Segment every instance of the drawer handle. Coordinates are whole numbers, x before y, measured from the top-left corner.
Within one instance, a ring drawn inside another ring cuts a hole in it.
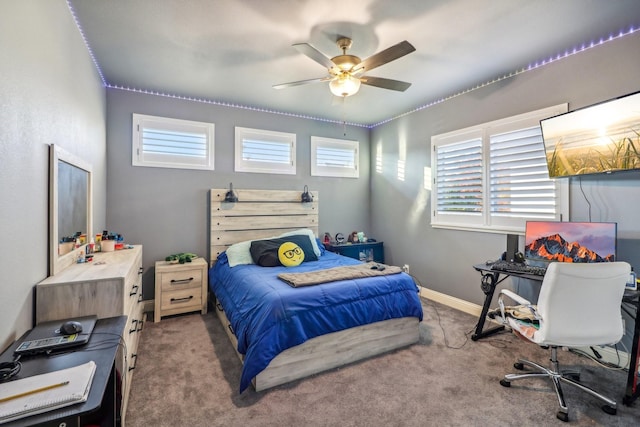
[[[224,312],[224,310],[220,303],[218,302],[216,302],[216,307],[218,310],[219,311]]]
[[[138,327],[136,331],[136,332],[140,332],[143,328],[144,320],[142,319],[141,318],[138,322]]]
[[[139,285],[133,285],[129,295],[132,296],[136,294],[139,288]]]
[[[134,370],[136,366],[137,362],[137,354],[133,353],[131,356],[131,358],[134,362],[133,365],[128,367],[128,371]]]
[[[141,265],[138,270],[138,274],[141,275],[143,274],[143,268]]]
[[[130,334],[136,332],[137,330],[137,325],[139,321],[140,320],[134,319],[132,321],[132,329],[129,330],[129,332]]]
[[[176,303],[180,303],[188,301],[194,298],[194,297],[192,294],[191,296],[182,298],[171,298],[170,300],[171,304]]]
[[[177,279],[172,279],[171,282],[172,285],[176,285],[186,283],[188,283],[194,280],[194,279],[195,278],[191,277],[187,279],[181,279],[175,280]]]
[[[233,335],[235,336],[235,333],[231,325],[232,324],[228,324],[228,328]]]

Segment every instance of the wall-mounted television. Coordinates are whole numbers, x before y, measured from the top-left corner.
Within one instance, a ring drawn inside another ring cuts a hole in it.
[[[631,94],[549,118],[540,121],[548,169],[550,178],[565,177],[640,169],[640,92]]]
[[[616,258],[617,234],[617,224],[613,222],[567,222],[545,221],[527,221],[525,228],[525,247],[524,256],[527,261],[539,261],[543,263],[554,262],[591,263],[596,262],[613,262]]]

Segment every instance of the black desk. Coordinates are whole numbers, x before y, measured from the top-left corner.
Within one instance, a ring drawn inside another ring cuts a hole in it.
[[[518,277],[541,282],[544,276],[512,272],[492,270],[490,265],[485,263],[472,266],[481,274],[481,288],[485,296],[483,307],[474,333],[471,337],[474,341],[498,332],[504,330],[504,326],[501,325],[484,330],[484,326],[488,312],[490,308],[497,285],[509,277]]]
[[[88,343],[84,346],[68,349],[65,353],[25,357],[20,360],[22,367],[20,371],[13,379],[18,379],[79,365],[92,360],[96,362],[96,369],[87,401],[82,403],[27,417],[4,424],[3,427],[32,426],[79,426],[94,424],[107,421],[105,425],[120,426],[120,415],[117,410],[119,403],[116,396],[118,382],[115,367],[116,354],[122,342],[122,336],[127,320],[127,316],[122,316],[98,320]],[[9,362],[13,360],[13,351],[22,341],[21,337],[0,356],[0,362]]]
[[[544,276],[511,272],[492,270],[490,265],[485,263],[472,266],[481,274],[481,288],[485,296],[483,307],[474,332],[471,338],[475,341],[479,339],[496,333],[500,331],[504,330],[504,326],[500,325],[485,330],[484,328],[486,319],[494,294],[497,285],[509,277],[514,277],[523,278],[536,281],[542,281]],[[622,302],[634,306],[634,314],[623,307],[629,316],[635,319],[634,324],[634,332],[629,364],[630,368],[628,372],[627,383],[623,400],[624,405],[629,405],[635,401],[640,395],[640,388],[638,384],[638,367],[640,363],[640,358],[638,353],[640,344],[640,322],[638,318],[638,313],[640,310],[640,292],[636,291],[626,291]]]

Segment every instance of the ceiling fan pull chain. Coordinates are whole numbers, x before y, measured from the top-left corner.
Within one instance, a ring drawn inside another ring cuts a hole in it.
[[[342,99],[342,103],[343,129],[343,136],[345,136],[345,138],[347,134],[346,131],[346,117],[345,108],[346,96],[343,96]]]

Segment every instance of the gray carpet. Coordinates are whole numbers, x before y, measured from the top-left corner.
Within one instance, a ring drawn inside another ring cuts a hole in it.
[[[569,406],[570,424],[556,420],[557,400],[548,381],[540,379],[514,383],[510,388],[503,388],[498,382],[505,373],[514,371],[513,364],[520,355],[546,365],[549,353],[508,333],[502,333],[475,342],[467,339],[476,322],[475,318],[445,306],[423,301],[425,318],[420,327],[420,342],[409,347],[258,393],[251,389],[238,394],[241,364],[215,314],[194,314],[165,318],[159,323],[147,322],[141,337],[127,415],[127,427],[158,426],[515,426],[571,425],[576,426],[631,426],[640,423],[640,401],[629,407],[622,405],[626,376],[625,372],[604,369],[588,359],[563,351],[558,355],[563,366],[582,366],[582,381],[608,394],[618,402],[618,415],[612,416],[603,412],[598,401],[567,386],[564,393]]]

